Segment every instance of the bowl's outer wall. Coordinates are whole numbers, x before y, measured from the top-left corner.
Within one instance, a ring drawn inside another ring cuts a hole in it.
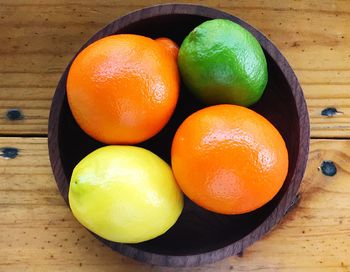
[[[227,18],[245,27],[258,39],[264,50],[268,62],[269,81],[264,94],[260,101],[251,108],[264,116],[275,125],[285,140],[289,154],[289,172],[283,187],[273,200],[261,208],[250,213],[235,216],[221,215],[206,211],[186,198],[184,210],[178,221],[166,234],[147,242],[131,245],[114,243],[100,239],[111,247],[128,256],[153,264],[175,266],[188,266],[209,263],[240,252],[247,246],[257,240],[283,217],[298,190],[306,165],[309,143],[309,119],[302,91],[293,71],[278,49],[259,32],[236,17],[216,10],[200,6],[179,4],[157,6],[134,12],[115,21],[94,35],[79,51],[94,41],[109,35],[121,33],[131,33],[145,35],[153,38],[168,37],[180,44],[187,34],[203,21],[214,18]],[[90,152],[103,145],[88,136],[79,128],[71,114],[66,97],[66,77],[70,66],[69,64],[59,83],[52,103],[49,121],[49,149],[51,163],[59,190],[67,203],[70,176],[75,165]],[[155,137],[139,145],[152,151],[170,163],[170,151],[173,135],[180,124],[188,115],[205,106],[189,93],[181,83],[180,97],[174,114],[167,126]]]

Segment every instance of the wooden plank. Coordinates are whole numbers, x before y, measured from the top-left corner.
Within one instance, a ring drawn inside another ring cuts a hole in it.
[[[160,1],[134,0],[129,1],[91,0],[82,2],[70,0],[34,1],[22,0],[0,0],[0,134],[37,134],[43,135],[47,133],[47,119],[51,98],[60,75],[75,52],[93,33],[116,18],[133,10],[154,4],[169,2],[165,0]],[[262,31],[278,46],[294,68],[304,90],[309,107],[311,120],[311,136],[316,137],[350,137],[350,50],[350,2],[346,1],[252,1],[206,0],[199,3],[221,9],[242,18]],[[20,107],[26,119],[14,122],[8,121],[5,116],[9,107]],[[320,116],[322,109],[333,106],[343,113],[332,117]],[[39,104],[40,110],[34,109],[33,104]],[[186,1],[193,4],[198,1]],[[28,97],[28,93],[34,94]]]
[[[179,271],[177,269],[153,267],[139,263],[124,257],[104,246],[76,222],[58,192],[52,174],[48,158],[46,138],[27,138],[1,137],[0,147],[15,147],[19,149],[19,155],[13,159],[0,158],[0,271],[154,271]],[[181,271],[329,271],[350,271],[349,251],[350,245],[350,140],[312,140],[309,162],[301,189],[301,200],[295,209],[289,212],[279,225],[261,240],[248,248],[242,257],[232,257],[211,265],[186,269]],[[333,160],[338,170],[337,174],[332,177],[324,176],[318,169],[323,160]]]
[[[2,88],[0,86],[0,110],[3,114],[0,118],[0,134],[47,134],[47,129],[49,110],[51,103],[51,99],[53,95],[53,88],[41,87],[22,86],[24,87]],[[10,120],[6,117],[7,112],[12,109],[20,109],[23,115],[23,119],[14,121]]]

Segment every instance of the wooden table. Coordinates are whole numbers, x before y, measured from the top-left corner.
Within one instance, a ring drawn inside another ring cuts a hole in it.
[[[230,1],[226,0],[188,1],[218,8],[242,18],[260,30],[275,43],[286,57],[298,76],[306,97],[311,121],[311,149],[306,173],[301,188],[301,199],[296,208],[289,212],[278,226],[261,240],[248,248],[241,257],[232,257],[208,266],[185,269],[160,268],[142,264],[122,256],[105,247],[83,228],[74,219],[57,190],[49,163],[47,145],[47,123],[51,100],[60,75],[73,55],[90,36],[103,26],[117,17],[142,7],[167,1],[133,0],[129,1],[95,0],[84,1],[66,0],[0,0],[0,146],[1,150],[0,163],[0,271],[232,271],[350,271],[350,1]],[[333,161],[338,172],[333,176],[325,176],[319,168],[324,160]]]

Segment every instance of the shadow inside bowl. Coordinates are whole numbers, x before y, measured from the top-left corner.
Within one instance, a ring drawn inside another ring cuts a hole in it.
[[[258,227],[274,210],[285,193],[291,181],[292,175],[295,171],[299,147],[299,122],[296,117],[297,115],[295,102],[289,85],[281,70],[265,50],[268,65],[269,79],[267,87],[261,100],[251,108],[272,122],[284,138],[289,152],[289,170],[285,183],[275,198],[259,209],[247,214],[233,216],[216,214],[201,208],[186,198],[183,212],[175,225],[163,235],[150,241],[132,245],[133,247],[147,252],[175,256],[200,254],[221,248],[241,239]],[[65,176],[69,182],[73,168],[85,156],[103,144],[92,139],[81,130],[72,116],[65,97],[61,110],[58,132],[58,138],[61,160]],[[139,34],[154,38],[165,36],[171,38],[179,44],[192,29],[210,18],[194,15],[178,14],[174,15],[158,16],[140,21],[118,30],[115,34],[120,33],[130,33]],[[185,86],[181,82],[181,94],[175,112],[170,121],[162,131],[151,139],[139,145],[155,153],[169,163],[172,139],[177,129],[184,119],[192,113],[206,106],[188,92]],[[113,247],[113,243],[108,243]]]

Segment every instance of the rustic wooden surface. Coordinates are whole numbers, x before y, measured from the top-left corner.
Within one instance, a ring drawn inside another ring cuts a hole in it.
[[[0,244],[0,271],[69,271],[105,271],[230,271],[231,266],[236,271],[322,271],[350,271],[350,184],[350,140],[312,140],[310,156],[306,173],[301,189],[301,200],[295,209],[291,210],[278,226],[264,238],[247,249],[241,257],[231,257],[215,264],[196,268],[176,269],[153,267],[139,263],[124,257],[104,246],[78,224],[71,214],[56,187],[49,164],[46,138],[25,138],[9,137],[0,139],[0,146],[16,146],[20,151],[16,159],[0,160],[1,177],[0,190]],[[333,160],[339,170],[334,177],[326,177],[317,169],[324,159]]]
[[[20,155],[13,159],[0,158],[0,271],[181,271],[176,269],[153,267],[135,262],[103,246],[76,222],[56,189],[47,155],[47,119],[52,96],[60,75],[75,52],[90,36],[107,23],[128,12],[142,7],[167,1],[132,0],[128,1],[94,0],[84,1],[62,0],[0,0],[0,147],[17,147]],[[180,270],[188,271],[350,271],[350,177],[350,1],[209,1],[202,1],[185,1],[216,7],[242,18],[263,32],[278,46],[294,68],[304,90],[311,119],[311,136],[318,139],[312,140],[309,162],[302,186],[300,202],[271,233],[244,252],[242,257],[232,257],[212,265]],[[334,161],[338,171],[334,177],[326,177],[318,168],[324,159]],[[7,119],[7,111],[14,108],[20,109],[24,117],[22,120],[11,121]],[[321,115],[322,110],[329,107],[337,108],[338,113],[330,117]]]
[[[102,1],[92,0],[87,1],[59,0],[0,0],[0,54],[1,58],[0,77],[0,117],[1,133],[6,135],[17,134],[43,135],[47,133],[47,119],[52,95],[60,75],[69,60],[88,38],[107,23],[128,12],[145,6],[170,1],[148,1],[144,0],[118,1],[106,0]],[[347,137],[350,132],[350,100],[348,94],[350,83],[350,3],[346,1],[230,1],[206,0],[208,1],[184,1],[188,2],[196,2],[221,9],[242,18],[263,32],[277,45],[295,70],[304,90],[310,110],[312,137]],[[4,117],[9,107],[21,107],[25,118],[14,125]],[[325,107],[335,107],[340,113],[331,118],[320,115]]]

